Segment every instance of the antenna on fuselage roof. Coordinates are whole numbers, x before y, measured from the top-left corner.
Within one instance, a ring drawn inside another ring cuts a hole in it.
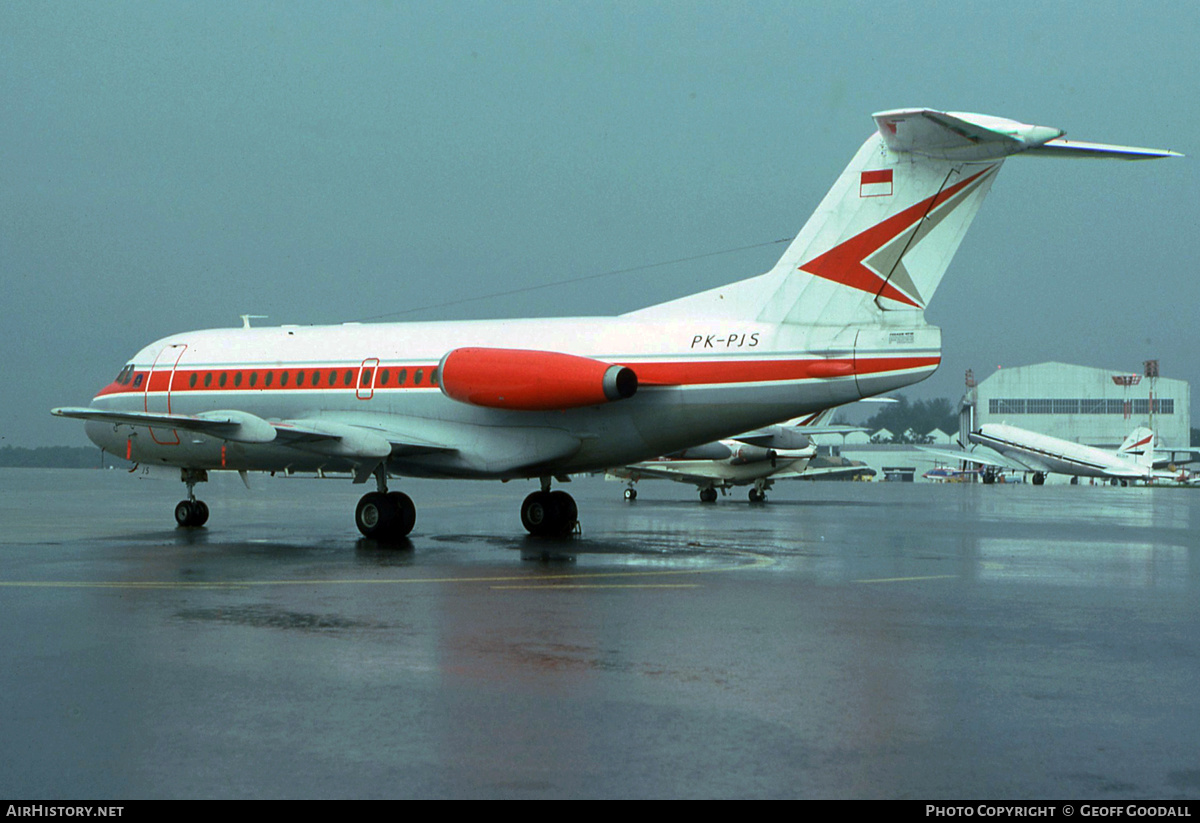
[[[267,319],[267,315],[241,314],[240,317],[243,323],[242,328],[247,329],[251,328],[251,323],[249,322],[253,319]]]

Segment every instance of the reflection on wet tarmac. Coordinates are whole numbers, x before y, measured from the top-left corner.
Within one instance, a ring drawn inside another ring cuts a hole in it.
[[[350,517],[357,490],[340,482],[261,481],[252,493],[220,477],[205,492],[213,517],[201,531],[169,526],[178,483],[156,485],[107,472],[0,471],[1,639],[10,659],[0,680],[8,707],[0,729],[16,757],[3,781],[13,796],[166,797],[914,797],[931,798],[1196,797],[1195,740],[1200,739],[1200,540],[1200,491],[1066,486],[990,488],[899,484],[780,484],[766,506],[731,498],[703,507],[670,483],[644,487],[635,504],[623,501],[619,486],[585,478],[571,484],[584,521],[581,538],[544,542],[524,536],[516,516],[522,485],[403,483],[419,506],[417,528],[403,547],[360,540]],[[64,491],[77,502],[59,524],[38,516]]]

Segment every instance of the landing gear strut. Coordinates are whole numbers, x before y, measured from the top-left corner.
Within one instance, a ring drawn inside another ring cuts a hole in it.
[[[187,498],[176,505],[174,513],[178,526],[185,528],[196,528],[204,525],[209,517],[209,510],[206,504],[195,497],[194,487],[197,482],[207,482],[207,472],[203,470],[181,469],[181,478],[187,487]]]
[[[571,534],[578,523],[578,510],[574,499],[564,491],[550,491],[549,477],[542,478],[542,489],[527,496],[521,506],[521,519],[524,526],[532,535],[540,537],[562,537]]]
[[[383,542],[397,541],[407,536],[415,525],[416,515],[415,506],[409,496],[401,492],[388,492],[386,469],[381,463],[374,472],[377,483],[377,491],[365,494],[357,504],[355,518],[358,529],[366,537]]]

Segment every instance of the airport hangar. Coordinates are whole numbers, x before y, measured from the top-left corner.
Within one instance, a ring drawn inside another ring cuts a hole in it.
[[[1186,381],[1159,377],[1157,361],[1147,361],[1139,374],[1053,362],[1010,368],[1001,368],[978,384],[976,389],[975,428],[988,423],[1003,423],[1085,445],[1116,449],[1136,426],[1146,426],[1157,432],[1159,448],[1187,449],[1191,444],[1190,386]]]
[[[1070,441],[1115,450],[1137,425],[1151,426],[1158,434],[1158,447],[1182,450],[1191,446],[1190,385],[1185,381],[1159,377],[1156,362],[1148,360],[1140,374],[1054,362],[1000,369],[973,387],[968,387],[967,398],[975,397],[973,428],[989,423],[1004,423]],[[845,434],[838,445],[832,436],[818,436],[817,441],[842,457],[864,462],[877,473],[876,479],[919,480],[926,471],[948,462],[911,446],[869,442],[870,433]],[[953,440],[959,433],[947,432]],[[1151,416],[1151,395],[1155,400]]]

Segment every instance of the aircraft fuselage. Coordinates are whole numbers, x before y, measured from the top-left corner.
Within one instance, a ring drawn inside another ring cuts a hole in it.
[[[632,462],[914,383],[934,372],[940,360],[940,331],[925,325],[901,333],[703,320],[654,325],[617,318],[565,318],[540,320],[291,326],[197,331],[168,336],[142,349],[114,382],[102,389],[91,405],[95,409],[192,415],[234,409],[269,421],[316,420],[372,429],[394,440],[453,445],[453,449],[398,449],[387,462],[391,472],[416,476],[517,477],[589,471]],[[638,392],[628,399],[581,408],[541,412],[485,408],[449,398],[442,391],[437,367],[447,352],[466,346],[566,352],[631,368],[638,375]],[[276,470],[352,469],[355,456],[311,452],[292,442],[240,443],[186,431],[88,421],[87,434],[100,447],[135,461],[203,469]]]

